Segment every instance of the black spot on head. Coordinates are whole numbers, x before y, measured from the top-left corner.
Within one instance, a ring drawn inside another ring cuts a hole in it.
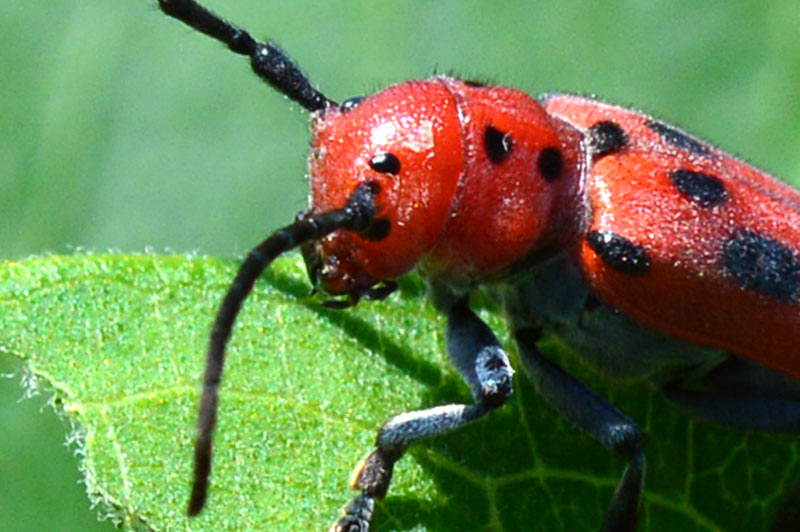
[[[702,172],[680,169],[670,173],[670,178],[681,193],[702,207],[711,207],[719,204],[725,200],[727,196],[726,188],[722,180],[716,176]]]
[[[794,250],[781,242],[749,230],[739,230],[723,244],[723,260],[726,271],[735,278],[740,285],[783,302],[797,302],[800,295],[800,258]]]
[[[620,272],[635,276],[639,276],[648,272],[651,266],[651,261],[644,247],[612,232],[594,230],[587,235],[587,241],[589,245],[609,267]]]
[[[621,150],[627,144],[628,140],[627,136],[624,130],[615,122],[606,120],[597,122],[588,129],[587,134],[587,140],[589,148],[595,158],[614,152]]]
[[[484,133],[484,143],[488,158],[493,164],[498,164],[505,160],[511,152],[513,148],[513,140],[509,134],[502,132],[491,126],[487,126]]]
[[[385,152],[374,155],[369,162],[369,166],[375,171],[386,174],[395,175],[399,174],[401,166],[398,158],[391,153]]]
[[[560,177],[563,167],[563,160],[561,151],[557,148],[553,147],[549,147],[543,149],[540,153],[537,162],[538,168],[543,178],[547,181],[552,181]]]
[[[373,221],[365,231],[359,233],[360,236],[369,241],[377,241],[382,240],[388,236],[391,229],[391,225],[389,220],[385,218],[378,218]]]
[[[341,104],[340,108],[342,112],[349,112],[360,104],[364,99],[364,97],[357,96],[359,97],[353,97],[346,100]]]
[[[650,119],[645,122],[646,126],[658,134],[667,143],[696,155],[701,156],[708,156],[710,153],[708,146],[693,137],[678,129],[657,120]]]

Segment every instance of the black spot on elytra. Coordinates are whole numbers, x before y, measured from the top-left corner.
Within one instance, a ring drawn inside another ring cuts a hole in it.
[[[500,131],[492,126],[487,126],[484,133],[484,143],[488,158],[493,164],[498,164],[505,160],[511,152],[513,148],[513,140],[509,134]]]
[[[702,207],[710,207],[717,205],[725,200],[727,196],[727,192],[724,184],[722,180],[716,176],[703,172],[680,169],[670,173],[670,178],[681,194],[687,197]]]
[[[561,151],[557,148],[553,147],[548,147],[541,151],[537,160],[537,166],[543,178],[547,181],[552,181],[560,177],[563,169],[563,159]]]
[[[364,99],[364,97],[357,96],[359,97],[352,97],[346,100],[341,104],[340,108],[342,112],[349,112],[360,104]]]
[[[634,243],[621,236],[609,231],[595,231],[590,232],[587,236],[587,241],[589,245],[609,267],[620,272],[635,276],[643,275],[648,272],[651,266],[651,261],[644,247]]]
[[[781,242],[749,230],[739,230],[723,244],[723,260],[726,271],[735,278],[740,285],[783,302],[796,302],[800,293],[800,258],[794,250]]]
[[[701,156],[708,156],[710,152],[709,148],[704,143],[680,130],[655,119],[650,119],[645,122],[645,125],[660,136],[667,143],[696,155]]]
[[[595,158],[614,152],[621,150],[627,144],[628,140],[626,133],[618,124],[612,121],[600,121],[591,126],[587,131],[587,140],[589,148]]]
[[[401,167],[399,159],[392,153],[385,152],[383,153],[379,153],[373,156],[368,165],[375,171],[386,174],[397,175],[400,171],[400,167]]]

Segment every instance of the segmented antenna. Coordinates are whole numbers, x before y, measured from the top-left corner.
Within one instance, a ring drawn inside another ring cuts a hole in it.
[[[258,42],[246,31],[222,19],[192,0],[159,0],[159,6],[164,13],[183,22],[196,30],[222,42],[235,53],[249,57],[253,71],[277,90],[310,111],[316,111],[337,104],[326,97],[314,87],[309,79],[275,43],[270,42],[262,43]]]
[[[368,234],[375,219],[375,197],[378,191],[377,183],[369,182],[359,186],[351,197],[346,207],[321,214],[300,218],[290,225],[278,230],[251,251],[241,266],[218,311],[212,330],[207,354],[195,445],[195,459],[194,480],[188,510],[190,517],[201,513],[205,503],[211,466],[213,433],[216,423],[218,400],[218,389],[222,376],[226,344],[231,334],[234,321],[258,277],[278,256],[311,240],[317,240],[337,230],[346,230]]]

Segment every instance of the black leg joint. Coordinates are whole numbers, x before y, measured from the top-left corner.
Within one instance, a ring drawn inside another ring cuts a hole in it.
[[[448,352],[452,363],[469,384],[478,407],[486,411],[500,407],[513,393],[513,372],[506,354],[493,332],[469,307],[468,299],[464,298],[455,304],[449,312],[446,335]]]
[[[484,407],[487,411],[495,409],[504,404],[513,393],[513,373],[510,368],[506,354],[499,346],[489,346],[481,351],[475,363],[476,376],[481,386],[477,404]]]
[[[637,425],[623,425],[610,429],[608,446],[620,454],[630,459],[634,458],[641,453],[643,442],[643,433]]]

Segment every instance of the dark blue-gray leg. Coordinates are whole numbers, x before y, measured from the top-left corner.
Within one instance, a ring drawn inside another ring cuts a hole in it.
[[[455,430],[485,415],[504,404],[513,391],[512,384],[513,371],[510,366],[507,356],[490,328],[477,317],[469,308],[467,299],[462,299],[449,310],[446,337],[448,355],[452,363],[469,385],[474,398],[474,404],[453,404],[400,414],[387,421],[379,431],[375,450],[357,467],[351,482],[352,488],[362,491],[360,495],[352,500],[344,510],[344,515],[330,530],[338,532],[365,532],[369,530],[375,501],[384,497],[389,487],[395,462],[401,457],[409,446],[418,441]]]
[[[639,503],[643,486],[646,461],[642,449],[642,432],[636,423],[568,373],[541,355],[537,347],[540,334],[536,329],[520,329],[515,332],[524,369],[542,396],[562,415],[605,446],[627,457],[629,462],[618,484],[608,509],[602,530],[608,532],[627,532],[635,530]]]
[[[695,415],[732,428],[747,430],[755,430],[800,435],[800,382],[784,374],[751,360],[732,356],[722,363],[699,374],[690,373],[663,384],[661,388],[665,396],[679,406]],[[800,530],[800,475],[791,488],[773,526],[773,532],[795,532]]]
[[[668,399],[697,416],[735,429],[764,431],[800,435],[800,381],[748,359],[731,356],[714,367],[681,375],[661,385],[661,390]]]

